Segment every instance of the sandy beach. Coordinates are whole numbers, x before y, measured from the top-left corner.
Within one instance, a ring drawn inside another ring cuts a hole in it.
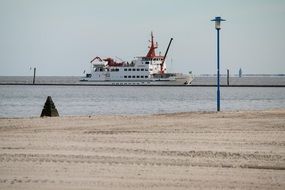
[[[0,189],[98,189],[125,189],[155,189],[159,190],[172,189],[285,189],[285,110],[268,110],[266,111],[249,111],[210,113],[183,113],[141,116],[97,116],[45,118],[30,118],[0,119]]]

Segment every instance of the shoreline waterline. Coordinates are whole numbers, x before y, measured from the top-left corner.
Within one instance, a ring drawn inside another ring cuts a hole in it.
[[[218,111],[199,111],[179,112],[169,112],[163,113],[143,114],[107,114],[87,115],[60,115],[56,117],[51,117],[47,116],[41,117],[40,115],[38,116],[17,117],[0,117],[0,121],[8,119],[8,120],[13,119],[19,120],[24,119],[55,119],[82,118],[89,118],[94,117],[92,118],[98,117],[102,118],[107,117],[105,118],[112,117],[120,117],[124,118],[129,117],[148,117],[163,116],[167,117],[168,116],[172,117],[173,116],[177,116],[182,115],[180,116],[191,115],[211,115],[220,114],[220,115],[225,114],[229,114],[250,113],[255,113],[264,112],[262,113],[271,112],[284,112],[285,114],[285,108],[274,108],[270,109],[251,109],[243,110],[223,111],[224,110]]]
[[[51,96],[58,111],[60,116],[75,115],[141,115],[182,112],[203,111],[216,111],[216,87],[149,87],[127,86],[122,87],[118,86],[54,86],[30,85],[26,86],[20,85],[11,86],[0,85],[0,113],[0,117],[21,117],[38,116],[40,115],[47,96]],[[280,108],[285,108],[285,88],[254,88],[250,87],[236,88],[228,88],[222,88],[221,95],[221,111],[249,110],[258,110]]]

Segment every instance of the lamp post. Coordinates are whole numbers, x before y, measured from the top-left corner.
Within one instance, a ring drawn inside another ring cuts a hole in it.
[[[220,74],[219,67],[220,69],[219,63],[220,59],[219,61],[219,32],[221,28],[220,26],[221,22],[222,21],[226,21],[220,17],[214,17],[216,18],[210,21],[215,21],[215,27],[217,31],[217,111],[220,111]]]

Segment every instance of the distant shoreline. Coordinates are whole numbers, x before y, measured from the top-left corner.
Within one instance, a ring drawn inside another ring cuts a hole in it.
[[[132,86],[151,87],[215,87],[218,85],[210,85],[203,84],[196,85],[198,84],[188,85],[123,85],[117,84],[119,85],[115,85],[109,84],[111,85],[103,84],[89,84],[87,83],[83,84],[79,84],[61,83],[38,83],[34,84],[22,83],[0,83],[0,86],[10,86],[8,85],[14,86],[18,86],[16,85],[23,86],[63,86]],[[283,87],[281,88],[285,87],[285,83],[284,85],[219,85],[222,87]]]
[[[252,74],[248,74],[241,77],[235,76],[231,76],[228,78],[222,74],[220,80],[220,85],[223,87],[285,87],[285,75],[281,74],[275,75],[264,74],[262,75]],[[53,85],[62,86],[125,86],[125,84],[111,84],[107,85],[103,84],[98,84],[94,82],[80,82],[81,76],[36,76],[35,81],[35,85],[44,85],[55,86]],[[194,79],[188,87],[216,87],[217,81],[217,77],[214,75],[208,74],[206,75],[198,75],[194,76]],[[33,78],[30,76],[0,76],[0,85],[33,85]],[[166,86],[166,87],[177,86],[172,84]],[[177,85],[180,86],[186,86],[184,85]],[[140,86],[139,84],[134,86]],[[151,86],[150,84],[146,86]]]
[[[252,76],[257,77],[269,77],[273,76],[280,77],[285,77],[285,74],[284,74],[278,73],[280,74],[242,74],[242,77],[248,77]],[[79,76],[73,75],[38,75],[35,77],[81,77],[84,75],[77,75]],[[0,77],[34,77],[31,75],[0,75]],[[215,74],[193,74],[194,76],[199,77],[213,77],[217,75]],[[239,77],[239,75],[237,74],[231,74],[228,76],[233,77]],[[220,76],[227,76],[227,74],[220,74]]]

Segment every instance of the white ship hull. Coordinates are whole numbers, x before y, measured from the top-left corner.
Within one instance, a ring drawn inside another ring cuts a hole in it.
[[[193,79],[194,78],[190,75],[176,74],[178,75],[177,77],[165,78],[161,78],[141,80],[99,80],[85,77],[81,79],[81,82],[84,83],[92,84],[97,85],[108,85],[127,86],[173,86],[181,86],[190,85]]]

